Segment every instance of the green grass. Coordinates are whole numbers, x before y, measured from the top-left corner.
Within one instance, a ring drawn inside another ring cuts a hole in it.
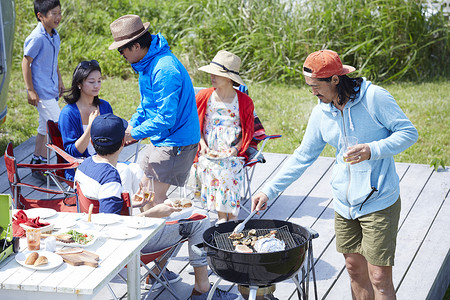
[[[66,87],[70,84],[72,71],[81,60],[96,59],[100,62],[105,78],[100,96],[110,102],[116,114],[129,119],[139,102],[137,77],[128,64],[114,51],[106,50],[112,41],[109,24],[123,14],[139,14],[144,22],[149,21],[152,33],[161,32],[167,39],[172,50],[187,68],[196,86],[209,86],[207,74],[198,71],[198,67],[209,62],[219,49],[227,49],[242,57],[242,76],[249,86],[258,114],[269,134],[282,134],[284,138],[268,142],[266,152],[291,153],[301,142],[309,115],[316,100],[305,87],[300,70],[308,53],[324,48],[337,50],[345,63],[354,65],[358,70],[355,75],[363,75],[382,84],[391,93],[419,131],[419,141],[413,146],[397,156],[396,161],[429,164],[434,158],[449,164],[450,111],[448,105],[450,92],[449,77],[449,40],[447,21],[441,12],[427,18],[421,4],[426,1],[381,0],[373,1],[327,0],[317,1],[312,5],[294,5],[300,1],[284,0],[236,1],[235,6],[226,0],[157,0],[153,1],[127,0],[92,1],[88,0],[63,0],[62,5],[63,18],[58,30],[61,36],[59,63]],[[36,133],[38,116],[36,110],[28,104],[20,68],[24,40],[36,25],[31,0],[16,0],[17,15],[13,62],[6,123],[0,127],[0,151],[4,152],[8,140],[18,145]],[[322,155],[333,156],[335,150],[328,146]],[[412,81],[416,83],[399,83],[399,80]]]
[[[396,157],[396,161],[424,164],[429,164],[433,158],[437,158],[447,163],[450,162],[449,142],[450,132],[450,111],[448,102],[450,93],[450,85],[446,82],[434,83],[402,83],[383,85],[394,96],[398,103],[419,131],[419,139],[417,143]],[[260,83],[249,86],[250,94],[255,103],[256,110],[268,134],[280,134],[284,136],[280,139],[274,140],[266,145],[265,152],[292,153],[301,141],[305,130],[310,113],[316,103],[316,99],[307,88],[282,85],[272,85]],[[38,112],[27,103],[22,76],[17,69],[13,74],[9,91],[8,114],[6,122],[0,129],[0,149],[3,153],[8,141],[13,141],[14,145],[20,144],[36,133]],[[139,97],[137,77],[133,77],[126,80],[118,78],[107,78],[103,81],[100,97],[110,102],[116,114],[128,120],[134,112],[139,103]],[[327,146],[323,152],[324,156],[334,156],[334,148]],[[71,83],[69,78],[65,76],[64,81],[67,86]],[[204,83],[193,83],[197,86],[208,86]],[[61,99],[59,104],[64,105]]]

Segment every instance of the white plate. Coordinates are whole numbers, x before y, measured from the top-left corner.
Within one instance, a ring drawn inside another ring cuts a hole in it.
[[[221,154],[217,156],[213,156],[206,154],[205,153],[204,157],[210,160],[221,160],[230,158],[232,156],[225,154]]]
[[[62,257],[54,253],[46,251],[23,251],[25,252],[20,252],[16,254],[15,258],[18,263],[25,267],[36,270],[47,270],[52,269],[57,267],[63,263],[63,261]],[[48,260],[48,263],[40,266],[28,265],[25,264],[26,258],[33,252],[38,252],[40,256],[46,256]]]
[[[108,214],[101,213],[97,214],[92,214],[91,217],[91,222],[100,225],[107,225],[115,223],[120,221],[121,219],[122,218],[118,215],[114,214]],[[86,219],[87,221],[87,216]]]
[[[26,210],[25,211],[25,212],[28,218],[35,218],[39,216],[41,218],[49,218],[55,215],[57,212],[56,210],[48,208],[34,208]]]
[[[72,219],[59,219],[54,223],[54,227],[59,229],[64,228],[69,228],[74,226],[75,224],[76,226],[76,221]]]
[[[133,229],[121,230],[112,230],[112,229],[106,232],[106,233],[109,237],[113,239],[117,239],[121,240],[130,239],[135,237],[139,235],[139,231]]]
[[[127,220],[126,225],[129,227],[138,229],[142,228],[146,228],[152,226],[156,224],[152,218],[142,217],[132,217]]]
[[[98,237],[98,233],[96,232],[88,231],[76,230],[76,231],[84,234],[88,234],[93,235],[93,239],[89,242],[86,244],[80,244],[75,242],[69,243],[62,242],[57,240],[56,243],[56,245],[60,246],[75,247],[80,247],[85,248],[83,247],[88,247],[94,243],[97,239]],[[65,230],[67,231],[60,231],[54,234],[63,234],[68,232],[70,230]]]

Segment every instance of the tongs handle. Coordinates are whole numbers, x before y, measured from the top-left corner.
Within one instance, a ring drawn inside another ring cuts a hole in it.
[[[250,214],[244,221],[237,225],[234,230],[233,233],[238,233],[242,232],[245,227],[245,224],[259,211],[255,209]]]

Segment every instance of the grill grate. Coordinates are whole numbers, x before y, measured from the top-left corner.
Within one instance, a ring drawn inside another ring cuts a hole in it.
[[[256,236],[263,236],[269,233],[273,230],[278,231],[275,235],[276,238],[283,241],[286,245],[285,250],[291,249],[304,244],[307,240],[303,236],[293,233],[291,234],[287,225],[285,225],[279,228],[267,229],[256,229]],[[233,240],[228,238],[232,232],[224,233],[220,233],[216,231],[214,234],[214,238],[212,244],[221,250],[234,251]],[[245,230],[241,232],[244,234],[244,238],[247,237],[250,230]],[[251,246],[248,247],[252,248]]]

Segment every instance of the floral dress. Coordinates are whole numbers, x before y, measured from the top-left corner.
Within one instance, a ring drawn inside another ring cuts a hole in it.
[[[201,201],[203,206],[210,210],[214,210],[226,213],[231,213],[236,216],[239,212],[241,195],[240,193],[243,180],[243,158],[234,156],[218,159],[211,159],[204,156],[201,156],[197,165],[197,174],[201,184]],[[239,106],[237,94],[231,103],[225,103],[216,100],[216,93],[214,92],[209,99],[206,111],[205,120],[204,137],[208,145],[209,149],[219,152],[224,152],[232,147],[233,144],[241,139],[241,130],[239,114]]]

